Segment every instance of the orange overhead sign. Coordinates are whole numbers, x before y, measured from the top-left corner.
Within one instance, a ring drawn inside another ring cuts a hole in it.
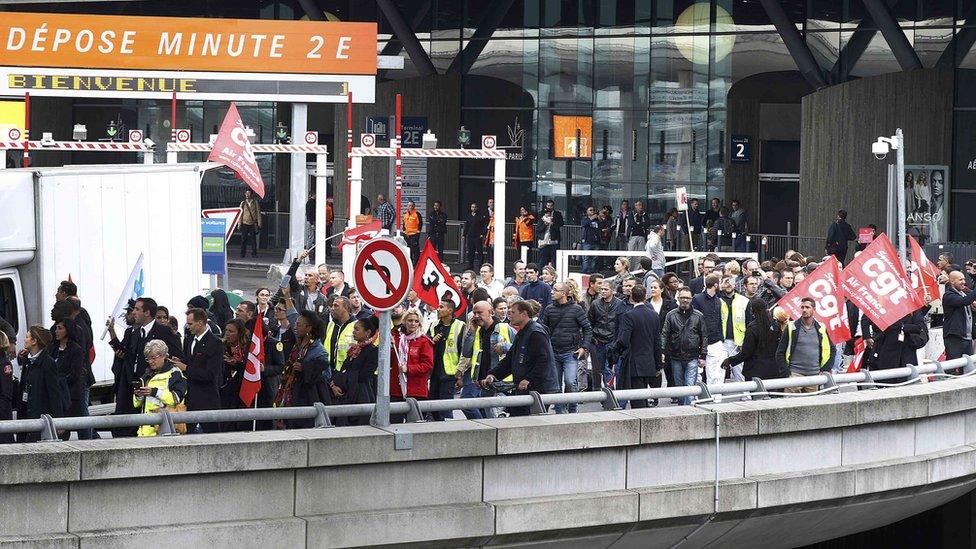
[[[47,14],[5,12],[0,23],[0,63],[7,66],[93,69],[314,74],[347,75],[375,75],[377,67],[377,24],[365,23],[154,17]]]
[[[553,158],[565,159],[576,158],[589,160],[591,156],[592,126],[592,116],[552,115],[553,137]]]

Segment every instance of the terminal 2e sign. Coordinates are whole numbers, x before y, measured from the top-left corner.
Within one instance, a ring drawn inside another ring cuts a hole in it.
[[[365,23],[111,16],[17,13],[7,12],[0,26],[0,95],[73,96],[131,98],[169,98],[174,91],[186,99],[217,100],[249,99],[306,102],[345,102],[346,91],[352,91],[356,102],[373,102],[377,58],[377,24]]]

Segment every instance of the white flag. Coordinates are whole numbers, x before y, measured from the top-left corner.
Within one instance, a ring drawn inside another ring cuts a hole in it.
[[[145,273],[143,268],[144,254],[140,254],[131,272],[112,312],[111,318],[116,319],[121,318],[130,299],[136,299],[145,295]],[[100,339],[104,340],[108,331],[107,326]]]

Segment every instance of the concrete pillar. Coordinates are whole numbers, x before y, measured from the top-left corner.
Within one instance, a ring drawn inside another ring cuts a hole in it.
[[[307,200],[307,180],[306,153],[292,153],[290,161],[290,203],[289,248],[294,258],[305,246],[305,204]],[[304,136],[307,130],[307,104],[301,103],[292,103],[292,119],[291,136]]]
[[[326,254],[326,233],[327,221],[326,217],[328,196],[327,195],[327,154],[325,153],[316,154],[316,164],[315,168],[316,172],[315,180],[316,184],[315,189],[316,202],[315,223],[315,256],[317,261],[321,263],[325,262]]]
[[[348,221],[348,228],[356,227],[356,216],[362,211],[362,202],[361,198],[363,170],[363,157],[353,157],[348,161],[351,161],[351,177],[350,194],[349,199],[351,207],[350,212],[350,218]],[[347,281],[351,287],[355,285],[353,276],[352,276],[356,251],[356,246],[343,246],[342,259],[343,271],[350,277]]]

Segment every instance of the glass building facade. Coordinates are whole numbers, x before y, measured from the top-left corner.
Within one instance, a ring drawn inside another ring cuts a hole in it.
[[[475,135],[494,134],[509,152],[508,175],[521,203],[537,205],[549,197],[575,220],[587,204],[618,206],[622,199],[645,198],[652,213],[661,213],[672,204],[674,186],[686,186],[692,196],[724,198],[729,136],[726,131],[729,90],[737,83],[760,73],[798,70],[796,62],[759,0],[394,0],[439,74],[459,73],[460,119]],[[781,5],[826,76],[829,85],[903,69],[861,0],[780,0]],[[307,5],[316,6],[315,18],[377,22],[380,34],[379,53],[404,57],[405,69],[381,71],[380,81],[420,77],[422,73],[403,48],[382,10],[371,0],[291,0],[252,2],[175,0],[170,2],[116,2],[30,6],[17,9],[136,15],[172,15],[280,19],[308,19]],[[947,56],[951,67],[976,69],[976,52],[953,48],[953,37],[976,24],[976,0],[899,0],[886,3],[924,67],[935,67]],[[459,208],[468,201],[484,201],[490,191],[490,165],[462,161]],[[976,129],[976,78],[962,74],[957,77],[956,134]],[[254,104],[241,113],[268,128],[277,117],[274,104]],[[976,176],[954,173],[954,190],[971,190],[976,204]],[[190,108],[204,127],[209,105]],[[267,175],[273,183],[276,174],[269,164]]]

